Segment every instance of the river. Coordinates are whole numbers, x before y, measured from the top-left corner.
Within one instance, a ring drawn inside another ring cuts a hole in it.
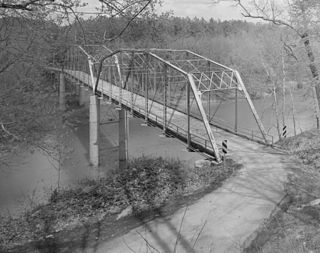
[[[89,165],[88,158],[88,120],[84,120],[77,126],[70,129],[64,140],[68,147],[68,151],[64,155],[63,162],[59,168],[59,162],[39,149],[22,149],[1,158],[7,165],[2,165],[0,169],[0,214],[18,215],[40,204],[47,202],[53,190],[57,188],[67,188],[76,187],[82,179],[95,178],[103,175],[107,171],[118,167],[118,123],[105,124],[101,126],[102,141],[100,154],[101,160],[101,166],[97,169]],[[184,162],[186,166],[193,166],[195,161],[203,158],[200,154],[187,152],[184,144],[173,138],[167,138],[162,136],[158,128],[142,125],[143,121],[136,118],[129,118],[129,138],[128,145],[130,158],[138,157],[143,155],[150,156],[161,156],[167,158],[177,158]],[[300,132],[314,127],[315,123],[312,106],[312,99],[301,96],[296,92],[294,96],[296,108],[297,131]],[[276,139],[275,116],[272,106],[272,97],[268,96],[262,99],[254,100],[256,108],[261,117],[267,131]],[[219,106],[220,102],[212,103],[210,108],[211,112],[217,111],[212,121],[232,126],[234,125],[234,118],[235,106],[234,101],[225,101]],[[259,131],[246,100],[240,99],[238,105],[238,126],[239,130]],[[117,119],[117,112],[109,105],[104,104],[101,109],[102,123]],[[285,115],[288,128],[288,136],[293,135],[292,110],[288,102]],[[86,105],[86,111],[88,111],[88,105]]]
[[[39,205],[47,202],[53,190],[57,188],[59,183],[60,190],[78,186],[81,180],[97,178],[104,175],[106,171],[117,168],[118,164],[118,124],[116,123],[102,125],[101,130],[102,137],[100,154],[101,160],[101,166],[98,168],[91,167],[88,160],[88,122],[81,122],[80,125],[72,129],[68,133],[64,140],[67,145],[67,151],[59,170],[59,162],[40,149],[20,150],[7,156],[2,158],[9,165],[0,169],[0,215],[10,214],[12,216],[18,215]],[[184,162],[186,166],[193,165],[195,161],[203,158],[199,153],[187,152],[185,145],[176,139],[163,137],[160,129],[154,127],[142,125],[143,120],[135,118],[129,118],[129,133],[128,146],[130,159],[144,155],[157,157],[160,156],[167,158],[179,159]],[[106,121],[111,119],[115,120],[117,116],[117,111],[113,110],[110,105],[104,105],[101,109],[102,121]]]

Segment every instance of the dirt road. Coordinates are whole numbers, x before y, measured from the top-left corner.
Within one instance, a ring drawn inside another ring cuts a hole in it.
[[[84,252],[110,252],[114,253],[133,252],[145,253],[150,252],[178,253],[187,252],[240,252],[240,248],[243,243],[262,223],[264,219],[268,218],[275,206],[284,197],[284,183],[287,175],[286,168],[290,163],[286,156],[274,150],[223,132],[223,138],[228,138],[232,158],[244,166],[235,177],[228,179],[221,188],[205,196],[190,206],[181,209],[169,217],[158,218],[139,227],[120,237],[100,243],[93,248],[87,248]],[[219,140],[219,134],[215,134]]]
[[[268,218],[275,206],[284,197],[284,183],[287,177],[286,167],[290,164],[286,156],[271,149],[219,130],[213,129],[217,143],[221,143],[222,139],[228,139],[228,145],[230,149],[230,156],[237,162],[243,164],[243,169],[234,177],[227,180],[221,188],[205,196],[189,206],[181,209],[169,217],[158,218],[139,227],[120,237],[104,242],[97,243],[93,248],[87,247],[84,252],[110,252],[114,253],[133,252],[145,253],[150,252],[180,253],[185,252],[239,252],[242,244],[262,223],[264,219]],[[173,113],[169,107],[168,116],[172,115],[171,123],[186,129],[186,115],[177,111]],[[207,136],[202,122],[192,117],[191,122],[191,133],[195,133],[201,136]],[[150,109],[150,115],[162,115],[162,105],[154,102]],[[145,101],[143,97],[136,95],[134,107],[143,108]],[[123,101],[130,101],[131,93],[123,90]],[[110,87],[109,83],[102,81],[100,88],[107,92]],[[120,92],[115,86],[113,90],[114,96]]]

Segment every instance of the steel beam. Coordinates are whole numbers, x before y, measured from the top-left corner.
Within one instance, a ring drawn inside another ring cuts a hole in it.
[[[145,55],[146,59],[144,72],[145,72],[143,80],[143,85],[145,101],[145,124],[148,124],[148,99],[149,101],[148,92],[149,81],[148,70],[148,62],[149,58],[148,54]]]
[[[195,83],[192,75],[190,74],[188,74],[189,84],[190,85],[192,90],[195,97],[196,102],[202,118],[207,134],[209,138],[210,143],[215,157],[218,163],[219,162],[220,164],[221,160],[221,159],[218,147],[217,145],[208,120],[204,109],[202,103],[201,99],[198,93],[198,90]]]
[[[123,82],[122,74],[120,66],[118,57],[116,56],[118,55],[114,55],[115,61],[115,63],[117,70],[119,78],[119,86],[118,84],[119,90],[119,107],[122,108],[122,96],[124,83]]]
[[[166,63],[163,68],[164,78],[164,87],[163,96],[163,134],[166,135],[167,125],[167,94],[168,78],[167,67]]]
[[[133,51],[132,54],[132,68],[130,72],[131,72],[131,90],[130,88],[131,92],[131,115],[135,114],[134,113],[134,90],[135,86],[134,88],[135,83],[134,78],[135,72],[134,70],[135,66],[134,59],[135,55]]]
[[[235,131],[237,134],[238,130],[238,89],[235,89]]]
[[[254,106],[249,94],[246,89],[245,85],[244,85],[240,75],[237,70],[236,72],[235,70],[235,74],[238,82],[238,85],[240,85],[240,89],[243,91],[247,101],[250,107],[257,124],[264,139],[266,144],[270,144],[269,143],[266,136],[267,136],[267,134],[265,130],[261,120]]]
[[[189,83],[187,83],[187,147],[190,151],[191,145],[191,133],[190,116],[190,110],[191,106],[190,101],[191,98],[189,97],[191,96],[190,87]]]
[[[89,69],[91,80],[92,85],[91,85],[93,93],[94,95],[96,83],[95,80],[93,66],[94,64],[91,58],[91,56],[88,60],[89,64]]]

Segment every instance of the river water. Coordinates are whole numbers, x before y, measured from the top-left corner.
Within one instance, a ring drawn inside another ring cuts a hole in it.
[[[313,98],[304,90],[295,90],[293,93],[295,118],[296,124],[296,133],[298,134],[306,130],[316,127],[316,123],[314,111]],[[265,129],[269,136],[269,138],[273,138],[274,142],[275,142],[279,139],[276,127],[276,115],[274,105],[274,98],[270,95],[266,95],[266,96],[252,101],[260,117]],[[211,104],[211,112],[216,114],[211,121],[221,126],[234,130],[235,128],[235,100],[228,100],[224,101],[220,104],[221,100],[219,100]],[[247,101],[243,98],[238,100],[238,131],[250,136],[252,134],[262,137],[257,124]],[[279,101],[278,111],[279,109],[279,121],[282,135],[282,128],[285,124],[287,127],[287,136],[294,136],[294,131],[293,112],[290,94],[287,94],[285,98],[286,101],[284,109],[284,113],[282,117],[282,101]],[[282,99],[280,94],[278,100]],[[208,106],[204,102],[204,107]],[[283,123],[283,116],[285,122]]]
[[[102,124],[101,129],[102,139],[100,155],[102,167],[95,169],[88,163],[88,120],[84,120],[77,126],[71,129],[64,140],[69,145],[69,151],[60,167],[58,162],[39,149],[27,150],[21,150],[0,159],[8,165],[2,164],[0,170],[0,214],[18,215],[48,200],[53,190],[58,187],[63,188],[76,187],[81,180],[88,178],[96,178],[111,169],[118,168],[118,123]],[[142,125],[143,121],[136,118],[129,118],[129,157],[132,158],[144,155],[149,156],[161,156],[167,158],[178,158],[188,166],[193,166],[195,161],[203,158],[200,154],[187,152],[184,144],[174,138],[164,138],[158,128]],[[296,92],[295,96],[297,128],[298,133],[311,128],[315,126],[311,99],[300,96]],[[267,131],[276,139],[275,116],[272,106],[272,96],[253,101]],[[213,120],[233,127],[235,107],[234,101],[224,101],[221,107],[218,102],[211,104],[211,111],[217,111]],[[238,126],[240,130],[253,131],[259,131],[246,100],[241,99],[238,104]],[[109,122],[117,119],[117,112],[109,105],[104,105],[101,109],[102,122]],[[292,108],[287,105],[285,115],[289,135],[293,135]]]
[[[15,153],[2,158],[9,166],[2,166],[0,170],[0,215],[7,215],[16,216],[36,206],[47,202],[53,190],[57,188],[59,183],[60,189],[64,189],[76,187],[82,179],[93,179],[103,175],[107,171],[118,167],[118,123],[106,124],[101,126],[101,149],[100,153],[101,161],[101,166],[98,168],[91,167],[88,160],[88,143],[89,137],[88,120],[69,131],[64,140],[68,147],[68,154],[66,154],[60,167],[58,162],[46,153],[39,149],[25,150],[20,150]],[[156,157],[161,156],[167,158],[179,159],[185,163],[185,166],[192,166],[196,160],[203,159],[201,155],[197,153],[187,152],[185,145],[176,139],[163,137],[160,129],[149,126],[143,126],[141,119],[133,118],[129,118],[129,137],[128,141],[129,157],[132,158],[139,157],[143,155]],[[101,113],[102,121],[107,121],[111,119],[116,120],[117,116],[117,112],[109,105],[105,105],[101,107]]]

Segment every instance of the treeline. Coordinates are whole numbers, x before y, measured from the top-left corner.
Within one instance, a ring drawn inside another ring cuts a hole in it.
[[[194,18],[194,19],[178,17],[174,17],[164,14],[160,16],[135,19],[128,28],[125,33],[122,34],[120,41],[124,43],[147,45],[157,45],[162,46],[167,40],[194,37],[212,37],[221,36],[226,37],[241,33],[254,33],[266,29],[269,25],[261,24],[256,24],[244,21],[237,20],[223,21],[211,19],[208,21],[204,19]],[[94,19],[84,20],[82,21],[84,29],[88,35],[86,41],[92,43],[96,43],[100,42],[105,38],[109,39],[118,35],[129,20],[122,18],[113,18],[99,17]],[[79,33],[80,38],[83,35]]]
[[[18,46],[24,50],[23,57],[29,63],[43,65],[43,58],[50,57],[54,54],[62,61],[67,49],[66,44],[105,44],[112,49],[123,48],[150,48],[155,47],[159,48],[188,49],[208,57],[216,61],[234,68],[240,71],[248,87],[259,89],[274,85],[279,86],[286,75],[287,80],[301,82],[309,78],[309,73],[305,63],[305,53],[296,45],[292,45],[292,41],[297,43],[293,33],[278,26],[265,23],[254,23],[242,21],[221,21],[212,19],[208,20],[196,18],[192,19],[188,18],[174,17],[167,14],[159,15],[148,15],[142,18],[135,19],[125,31],[121,34],[128,21],[124,18],[108,18],[102,16],[85,20],[80,20],[81,25],[77,22],[63,27],[52,24],[30,24],[20,20],[14,24],[7,21],[12,30],[22,31],[18,34],[24,34],[30,38],[23,42],[26,47]],[[12,42],[13,48],[18,44],[14,31],[10,38]],[[7,64],[6,58],[2,56],[0,64]],[[290,44],[292,50],[291,54],[285,46]],[[7,46],[3,46],[3,52],[9,51]],[[10,52],[12,58],[17,57]],[[30,28],[25,28],[25,23]],[[20,25],[23,29],[17,29]],[[5,35],[6,31],[0,31]],[[117,38],[110,42],[111,38]]]
[[[208,57],[216,61],[238,69],[241,73],[247,86],[258,90],[264,88],[263,92],[270,92],[267,87],[276,85],[279,86],[284,77],[285,72],[287,80],[296,80],[300,82],[309,77],[309,74],[304,63],[304,54],[298,49],[295,50],[294,57],[287,52],[284,47],[284,41],[291,41],[294,36],[291,32],[278,26],[265,23],[254,23],[243,21],[221,21],[212,19],[208,20],[195,18],[194,19],[168,16],[164,14],[156,17],[147,17],[134,20],[121,37],[112,42],[108,42],[109,39],[116,37],[127,23],[127,20],[123,18],[112,18],[100,17],[83,21],[82,24],[83,31],[75,24],[78,32],[76,37],[77,43],[84,43],[93,44],[102,42],[111,48],[127,47],[136,48],[150,48],[154,47],[180,49],[188,49]],[[86,38],[86,42],[83,41],[82,32],[85,30]]]

